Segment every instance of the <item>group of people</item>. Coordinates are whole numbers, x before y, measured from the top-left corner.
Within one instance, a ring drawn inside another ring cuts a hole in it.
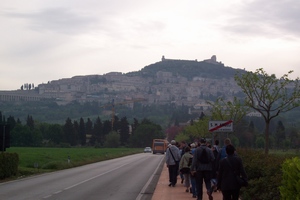
[[[169,186],[174,188],[177,183],[177,177],[181,176],[181,183],[184,183],[187,192],[192,192],[192,197],[202,200],[203,194],[203,183],[204,181],[209,200],[213,200],[213,192],[220,190],[223,196],[223,200],[238,200],[240,190],[240,186],[236,178],[237,174],[247,180],[247,176],[244,169],[241,158],[237,155],[236,151],[229,138],[225,138],[223,147],[219,149],[219,141],[215,140],[213,145],[208,143],[205,138],[201,138],[199,142],[188,144],[182,141],[180,145],[174,140],[172,140],[166,152],[166,162],[169,173]]]

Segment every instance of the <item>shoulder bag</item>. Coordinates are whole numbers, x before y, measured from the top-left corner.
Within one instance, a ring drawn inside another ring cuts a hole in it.
[[[227,159],[229,158],[225,158],[225,161],[226,159],[233,172],[236,177],[236,179],[238,183],[240,186],[241,187],[247,187],[248,185],[248,183],[247,179],[244,178],[237,174],[234,170],[229,160]]]
[[[179,166],[179,161],[176,161],[170,148],[169,149],[169,150],[172,156],[175,163],[175,165]]]

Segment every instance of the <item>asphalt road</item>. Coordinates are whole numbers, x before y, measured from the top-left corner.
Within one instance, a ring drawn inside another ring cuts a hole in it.
[[[41,175],[0,184],[0,199],[9,200],[78,200],[84,199],[89,200],[115,200],[119,199],[126,200],[147,200],[151,199],[163,165],[164,155],[154,155],[150,153],[142,153],[116,159],[105,161],[61,171]]]

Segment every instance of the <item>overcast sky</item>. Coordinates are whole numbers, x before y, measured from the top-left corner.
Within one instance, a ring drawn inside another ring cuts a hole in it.
[[[0,90],[15,90],[25,83],[32,83],[36,86],[42,83],[63,78],[70,78],[77,75],[103,74],[114,71],[126,73],[132,71],[137,71],[148,65],[160,61],[163,55],[167,58],[193,60],[201,61],[209,58],[213,55],[226,66],[254,71],[259,68],[263,68],[270,74],[275,74],[279,77],[291,70],[295,71],[290,78],[300,77],[300,0],[184,0],[56,0],[1,0],[0,5]]]

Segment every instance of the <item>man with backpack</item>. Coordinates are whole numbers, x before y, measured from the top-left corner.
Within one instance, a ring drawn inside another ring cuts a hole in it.
[[[194,175],[195,172],[196,176],[196,184],[197,196],[197,200],[202,200],[203,192],[203,180],[204,180],[206,187],[209,200],[213,200],[212,193],[211,181],[212,169],[212,163],[215,159],[215,158],[212,151],[206,144],[206,140],[205,138],[201,138],[200,142],[200,146],[195,150],[195,153],[193,158],[191,170]]]

